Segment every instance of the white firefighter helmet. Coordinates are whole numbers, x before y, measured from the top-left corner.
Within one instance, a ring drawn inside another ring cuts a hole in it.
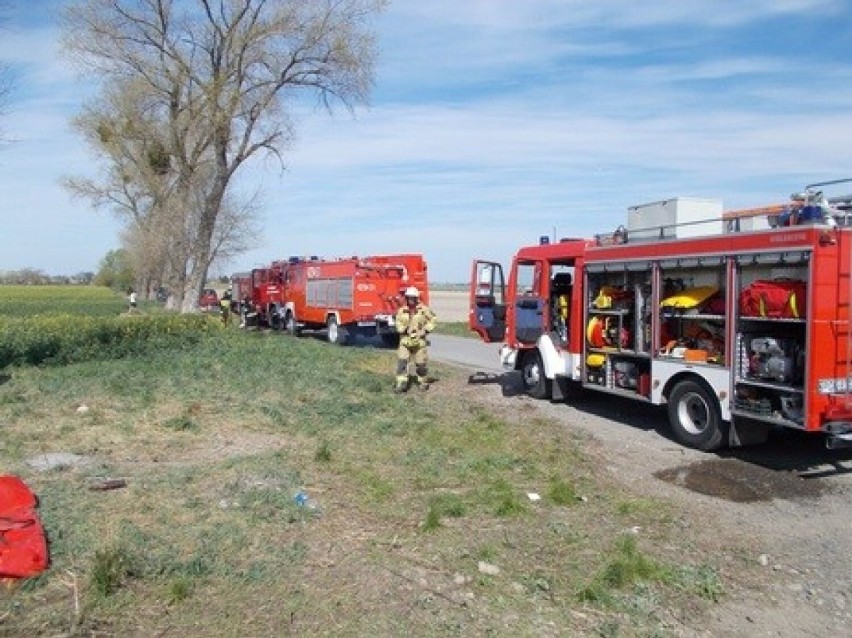
[[[404,295],[406,298],[410,297],[419,299],[420,293],[418,289],[414,286],[410,286],[405,290]]]

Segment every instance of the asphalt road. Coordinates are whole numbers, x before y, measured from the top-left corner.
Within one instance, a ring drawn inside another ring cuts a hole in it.
[[[429,337],[430,344],[429,355],[431,359],[491,374],[504,372],[500,363],[499,356],[500,344],[487,344],[478,339],[434,334]]]
[[[467,368],[475,372],[482,372],[491,375],[504,372],[499,359],[500,344],[486,344],[479,339],[433,334],[429,338],[430,343],[429,354],[431,359]],[[464,291],[452,291],[430,290],[430,307],[437,315],[439,322],[466,322],[468,318],[468,293]]]

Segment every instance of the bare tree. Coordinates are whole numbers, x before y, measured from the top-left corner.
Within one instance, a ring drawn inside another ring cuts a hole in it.
[[[198,216],[203,209],[214,173],[212,162],[199,163],[194,173],[179,182],[166,152],[161,123],[151,116],[149,103],[142,83],[132,79],[117,85],[96,104],[89,105],[72,122],[86,139],[107,161],[107,169],[100,179],[66,178],[66,185],[74,195],[87,198],[95,205],[108,207],[126,224],[121,239],[137,279],[136,288],[152,297],[163,287],[182,293],[185,289],[200,226]],[[206,271],[216,262],[223,263],[253,245],[258,232],[256,195],[240,201],[236,195],[226,194],[221,203],[207,257]],[[180,294],[168,301],[178,304],[184,295]]]
[[[216,247],[218,226],[229,224],[225,209],[238,216],[244,205],[224,206],[236,172],[253,156],[269,153],[280,159],[294,135],[289,111],[307,93],[328,109],[339,103],[350,110],[367,99],[372,84],[375,42],[370,30],[372,17],[384,6],[385,0],[83,0],[71,6],[66,16],[65,45],[83,67],[101,80],[103,93],[77,122],[112,167],[99,196],[127,199],[118,186],[121,181],[141,205],[134,219],[160,223],[169,218],[175,244],[186,244],[185,280],[181,291],[183,310],[194,310]],[[134,109],[139,119],[127,119]]]

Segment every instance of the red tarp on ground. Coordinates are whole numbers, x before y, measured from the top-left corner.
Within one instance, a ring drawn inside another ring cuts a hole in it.
[[[47,568],[48,560],[47,546],[43,528],[35,511],[36,497],[19,477],[11,476],[0,476],[0,578],[24,578],[37,575]]]

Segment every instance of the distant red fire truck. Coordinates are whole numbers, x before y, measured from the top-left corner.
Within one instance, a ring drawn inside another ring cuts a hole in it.
[[[417,287],[428,304],[428,287],[427,266],[423,256],[418,254],[393,254],[334,259],[294,257],[287,260],[273,262],[267,267],[255,269],[249,276],[236,274],[232,280],[233,296],[242,300],[243,312],[249,323],[253,322],[296,335],[303,330],[325,330],[329,342],[346,345],[355,335],[378,336],[387,344],[395,344],[399,340],[392,320],[402,300],[402,292],[409,286]]]

